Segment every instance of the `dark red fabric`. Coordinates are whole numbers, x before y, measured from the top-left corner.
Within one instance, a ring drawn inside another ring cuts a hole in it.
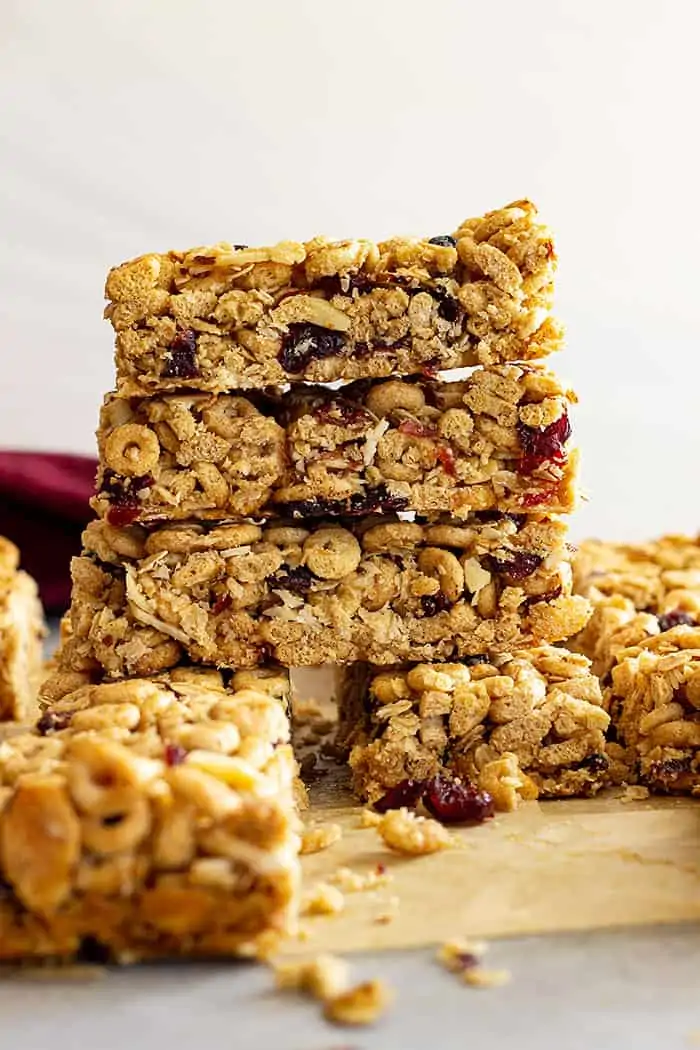
[[[0,451],[0,533],[11,539],[20,549],[22,566],[37,579],[46,611],[52,614],[60,614],[68,606],[70,595],[70,558],[79,552],[81,532],[92,515],[88,503],[94,489],[96,462],[93,458],[61,454]]]

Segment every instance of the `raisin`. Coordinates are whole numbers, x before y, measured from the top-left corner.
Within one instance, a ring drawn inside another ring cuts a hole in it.
[[[523,514],[508,512],[503,512],[496,510],[484,510],[480,511],[474,511],[473,515],[476,520],[482,523],[488,523],[497,522],[506,519],[511,521],[516,525],[518,529],[523,528],[527,520],[527,516]]]
[[[172,767],[180,765],[184,762],[187,756],[187,752],[185,748],[179,745],[173,744],[167,744],[165,748],[164,759],[167,766]]]
[[[217,615],[230,607],[232,603],[232,598],[231,594],[227,592],[220,596],[216,601],[212,607],[212,614]]]
[[[101,491],[109,499],[110,507],[106,514],[106,519],[109,524],[119,527],[131,524],[138,518],[141,510],[141,505],[138,494],[142,490],[149,488],[154,484],[154,479],[150,474],[128,478],[124,478],[111,471],[106,470]]]
[[[197,352],[196,332],[190,328],[178,332],[169,347],[165,366],[161,375],[166,378],[172,378],[191,379],[196,377],[200,374],[197,362]]]
[[[96,965],[104,965],[111,961],[112,956],[110,949],[102,942],[92,936],[86,936],[81,939],[79,949],[77,955],[77,960],[82,963],[86,963]]]
[[[545,462],[549,461],[560,462],[564,459],[564,445],[571,435],[571,428],[568,416],[566,412],[546,428],[535,428],[518,421],[517,429],[523,454],[518,467],[520,474],[530,474]]]
[[[344,350],[346,341],[343,334],[311,323],[293,323],[288,326],[288,331],[283,337],[278,359],[285,371],[294,374],[303,373],[311,361],[339,354]]]
[[[586,769],[592,772],[603,772],[607,770],[609,766],[609,759],[604,753],[593,753],[582,760],[576,768],[581,769]]]
[[[424,782],[411,779],[406,779],[388,790],[385,795],[374,803],[374,807],[377,812],[383,813],[393,809],[398,809],[403,807],[414,808],[421,799],[425,786]]]
[[[533,595],[526,597],[523,603],[525,607],[542,602],[552,602],[561,596],[562,590],[561,584],[556,586],[556,587],[547,592]]]
[[[446,474],[452,477],[456,477],[456,469],[454,453],[450,447],[445,445],[440,445],[437,449],[437,458]]]
[[[456,323],[461,317],[463,312],[460,302],[454,297],[441,288],[432,288],[431,293],[438,302],[437,312],[440,317],[451,324]]]
[[[466,656],[461,658],[460,662],[466,666],[473,666],[483,664],[488,664],[491,662],[489,658],[486,654],[477,654]]]
[[[43,713],[36,724],[36,729],[39,734],[43,736],[65,729],[70,723],[72,717],[70,712],[56,713],[49,710]]]
[[[439,235],[429,239],[428,243],[439,246],[450,247],[455,247],[457,242],[455,238],[449,235]]]
[[[391,513],[405,510],[409,502],[408,497],[389,494],[385,486],[379,486],[364,493],[356,493],[344,500],[332,500],[321,498],[290,502],[284,505],[285,511],[294,518],[345,517],[356,517],[374,513]]]
[[[427,810],[437,819],[444,823],[482,822],[494,816],[494,806],[492,797],[486,792],[480,791],[471,782],[454,779],[445,775],[436,775],[426,783],[422,801]]]
[[[297,595],[306,595],[310,589],[316,577],[306,566],[300,566],[276,573],[270,579],[270,587],[276,589],[285,589]]]
[[[452,604],[443,592],[439,591],[433,595],[425,595],[421,596],[421,603],[425,617],[431,617],[450,608]]]
[[[486,567],[492,572],[508,576],[512,581],[521,581],[532,575],[541,564],[543,560],[542,556],[529,552],[517,551],[512,553],[512,557],[502,560],[488,554],[485,559]]]
[[[373,422],[373,417],[368,410],[350,401],[342,399],[334,399],[320,405],[312,412],[317,421],[324,424],[341,424],[347,426],[352,426],[360,424],[365,425]]]
[[[697,621],[693,616],[680,609],[676,609],[657,617],[660,631],[664,632],[680,625],[696,626]]]

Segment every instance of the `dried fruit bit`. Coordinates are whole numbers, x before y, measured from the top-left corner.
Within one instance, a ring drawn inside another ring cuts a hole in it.
[[[455,238],[449,235],[439,235],[429,239],[428,243],[431,244],[444,247],[455,247],[457,242]]]
[[[303,831],[300,851],[301,855],[316,853],[328,848],[342,838],[342,829],[338,824],[330,823],[320,825],[306,826]]]
[[[173,378],[190,379],[198,376],[196,332],[190,328],[177,333],[173,341],[168,348],[165,365],[162,374],[166,378]]]
[[[385,486],[378,486],[363,493],[356,493],[345,499],[333,500],[319,497],[306,500],[283,503],[285,512],[295,518],[339,517],[358,517],[366,514],[398,512],[405,510],[409,502],[408,497],[390,494]]]
[[[173,744],[168,744],[165,748],[164,758],[167,766],[171,767],[179,765],[183,763],[187,757],[187,753],[186,749],[179,745]]]
[[[349,981],[349,966],[345,960],[337,956],[322,954],[311,960],[279,964],[275,966],[275,979],[277,988],[283,990],[298,990],[324,1002],[337,996],[347,988]]]
[[[535,428],[521,422],[517,423],[517,429],[523,454],[520,460],[518,468],[521,474],[531,474],[545,462],[555,462],[560,463],[565,459],[564,446],[571,435],[571,428],[567,413],[565,411],[560,417],[548,426],[543,428]]]
[[[310,323],[293,323],[288,325],[288,331],[283,338],[278,359],[284,370],[292,374],[302,373],[314,359],[320,359],[342,353],[345,346],[345,339],[342,333]]]
[[[423,611],[426,617],[431,617],[452,607],[452,603],[446,595],[442,591],[438,591],[435,595],[425,595],[421,596],[421,603]]]
[[[488,569],[493,572],[508,576],[512,581],[521,581],[532,575],[543,562],[542,556],[529,552],[516,551],[507,559],[499,559],[494,556],[488,555],[484,560]]]
[[[657,617],[660,631],[664,632],[680,625],[696,626],[697,621],[693,616],[680,609],[676,609]]]
[[[401,853],[411,855],[421,855],[433,853],[453,846],[453,839],[450,833],[437,821],[417,816],[406,807],[386,813],[377,828],[379,835],[389,848]]]
[[[472,783],[437,775],[427,782],[422,801],[427,810],[442,823],[482,822],[494,816],[494,806],[492,797],[486,791],[481,791]]]
[[[307,594],[313,582],[316,578],[312,572],[305,566],[297,566],[288,569],[286,572],[279,572],[270,578],[270,587],[272,590],[277,589],[284,589],[298,595],[303,595]]]
[[[344,893],[361,892],[372,890],[385,886],[393,880],[393,875],[385,870],[383,866],[378,865],[377,870],[366,873],[360,873],[346,867],[341,867],[329,876],[328,882],[339,887]]]
[[[445,445],[439,445],[436,451],[437,457],[445,473],[452,477],[456,477],[456,467],[454,454],[451,448]]]
[[[510,982],[511,978],[511,972],[505,969],[497,970],[493,970],[483,969],[477,966],[465,969],[463,973],[463,979],[469,986],[485,989],[493,988],[502,986]]]
[[[301,914],[306,916],[338,914],[344,910],[345,902],[343,893],[336,887],[324,882],[320,882],[306,895],[302,903]]]
[[[36,729],[39,734],[43,736],[65,729],[70,723],[72,717],[71,712],[57,713],[47,710],[41,716],[36,724]]]
[[[390,789],[379,799],[374,804],[375,810],[379,813],[384,813],[388,811],[405,807],[411,808],[416,806],[423,794],[426,782],[411,779],[407,779]]]
[[[384,982],[375,979],[359,984],[325,1002],[324,1014],[327,1019],[335,1024],[358,1026],[372,1024],[390,1007],[394,999],[394,993]]]
[[[451,940],[442,944],[435,955],[437,959],[449,972],[460,973],[467,969],[477,965],[488,948],[484,942],[474,941]]]

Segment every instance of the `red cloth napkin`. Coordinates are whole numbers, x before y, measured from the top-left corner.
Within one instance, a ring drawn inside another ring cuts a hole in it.
[[[93,458],[61,454],[0,451],[0,533],[13,541],[20,549],[22,565],[38,582],[43,602],[48,614],[59,615],[68,607],[70,596],[70,558],[80,552],[81,532],[92,515],[88,502],[93,493],[97,462]]]

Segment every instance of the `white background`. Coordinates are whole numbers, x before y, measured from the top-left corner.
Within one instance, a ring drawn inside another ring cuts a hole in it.
[[[462,218],[529,195],[556,230],[560,258],[558,310],[569,328],[568,350],[552,363],[574,382],[582,401],[575,421],[591,500],[574,523],[574,533],[639,538],[664,530],[695,532],[700,525],[699,297],[698,26],[694,1],[422,0],[6,0],[0,0],[0,446],[92,452],[99,397],[112,385],[111,328],[101,320],[103,280],[108,267],[140,252],[225,240],[258,243],[317,234],[384,236],[401,232],[434,235],[454,228]]]

